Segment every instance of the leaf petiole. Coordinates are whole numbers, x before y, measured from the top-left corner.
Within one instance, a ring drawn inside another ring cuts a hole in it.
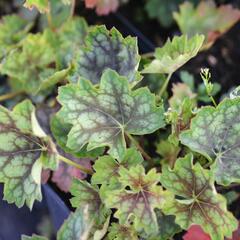
[[[158,94],[158,97],[161,98],[163,94],[166,90],[172,75],[172,73],[169,73],[165,81]]]
[[[87,174],[93,175],[91,174],[95,173],[91,170],[92,169],[86,168],[83,166],[79,164],[78,164],[71,160],[61,155],[58,155],[58,158],[59,160],[64,162],[69,165],[73,166],[77,168],[83,172]]]
[[[151,164],[153,164],[152,158],[148,155],[140,145],[134,138],[135,137],[133,137],[128,133],[126,133],[126,134],[129,139],[136,147],[141,153],[146,160],[150,161]]]
[[[8,93],[0,96],[0,102],[13,98],[25,92],[23,91],[15,91],[17,92]]]

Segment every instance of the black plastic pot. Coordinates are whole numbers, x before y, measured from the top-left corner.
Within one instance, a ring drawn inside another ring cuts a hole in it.
[[[48,185],[44,185],[42,189],[43,191],[43,202],[36,202],[32,211],[31,211],[25,206],[19,209],[13,204],[9,204],[1,199],[0,202],[0,236],[0,240],[20,240],[22,234],[31,235],[34,233],[38,233],[38,229],[37,227],[43,218],[44,217],[49,216],[53,224],[55,232],[56,233],[59,228],[62,224],[64,220],[68,217],[70,211],[59,197]],[[3,187],[4,186],[0,185],[0,199],[4,198],[3,197]]]

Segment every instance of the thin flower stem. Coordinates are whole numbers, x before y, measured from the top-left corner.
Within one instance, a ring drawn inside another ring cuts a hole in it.
[[[10,99],[11,99],[25,92],[21,91],[15,91],[17,92],[8,93],[0,96],[0,102]]]
[[[86,168],[83,166],[79,164],[78,164],[71,160],[61,155],[58,155],[58,159],[64,162],[69,165],[73,166],[77,168],[83,172],[87,174],[92,175],[94,173],[91,169],[87,168]]]
[[[130,134],[126,133],[127,136],[130,140],[136,147],[141,153],[146,160],[150,161],[151,164],[153,164],[152,158],[148,155],[140,145]]]
[[[216,101],[214,100],[213,96],[209,96],[211,100],[215,107],[217,107]]]
[[[169,73],[163,85],[158,94],[158,97],[161,98],[163,94],[166,90],[167,88],[172,75],[172,73]]]

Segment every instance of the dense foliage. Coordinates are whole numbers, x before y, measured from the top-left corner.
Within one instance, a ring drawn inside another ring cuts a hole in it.
[[[237,90],[225,96],[218,103],[214,97],[220,91],[220,85],[211,82],[211,72],[207,69],[200,70],[203,83],[197,87],[192,76],[186,72],[181,72],[182,82],[173,84],[172,96],[168,97],[167,88],[174,73],[181,67],[200,52],[212,46],[215,40],[240,19],[240,11],[228,6],[216,7],[212,1],[203,2],[196,6],[191,3],[183,3],[174,16],[183,34],[167,41],[163,46],[156,49],[154,54],[139,56],[137,39],[129,36],[124,38],[116,28],[109,30],[104,26],[89,26],[83,18],[74,16],[75,1],[65,0],[26,0],[24,6],[31,9],[36,7],[42,14],[31,20],[24,19],[17,15],[10,15],[3,17],[0,26],[0,73],[6,77],[8,88],[11,92],[0,96],[5,105],[0,107],[0,182],[4,184],[4,200],[22,207],[25,203],[31,210],[35,201],[42,199],[41,184],[47,181],[52,170],[52,180],[61,190],[72,193],[71,206],[76,209],[63,224],[57,235],[57,240],[98,239],[110,239],[127,240],[142,239],[159,240],[172,239],[175,234],[188,229],[185,239],[194,235],[194,231],[199,232],[207,239],[220,240],[231,238],[233,233],[238,227],[238,220],[228,208],[231,201],[223,193],[234,184],[240,183],[240,115],[240,98]],[[103,14],[115,10],[121,1],[86,1],[86,6],[92,8],[96,7],[99,14]],[[22,236],[22,240],[46,240],[47,238],[34,235],[32,237]],[[147,8],[151,8],[155,1],[149,1]],[[203,15],[198,15],[202,8]],[[42,22],[41,28],[36,25]],[[149,89],[154,89],[155,95]]]

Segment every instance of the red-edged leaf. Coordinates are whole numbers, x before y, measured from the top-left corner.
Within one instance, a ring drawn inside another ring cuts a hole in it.
[[[239,222],[238,229],[233,232],[232,238],[228,238],[225,240],[240,240],[240,224]]]
[[[204,232],[200,226],[198,225],[192,225],[188,230],[186,234],[183,236],[183,240],[211,240],[210,236]]]

